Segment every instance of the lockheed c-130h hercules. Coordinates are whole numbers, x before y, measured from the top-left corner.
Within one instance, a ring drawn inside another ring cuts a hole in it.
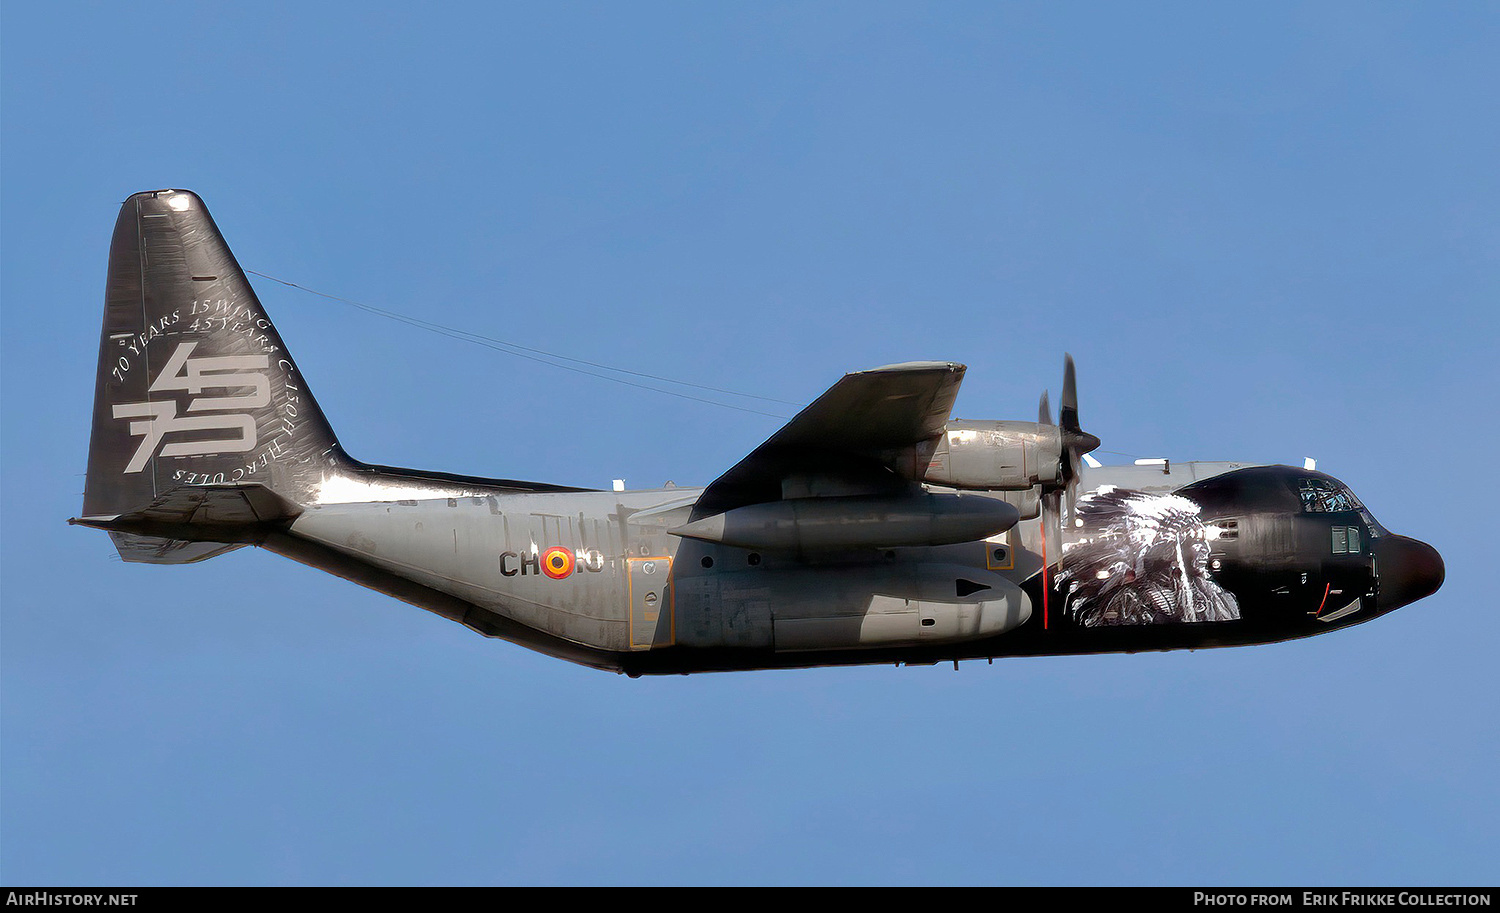
[[[1100,442],[1081,428],[1072,362],[1068,359],[1057,422],[1044,396],[1037,422],[949,420],[965,367],[947,362],[915,362],[850,373],[705,489],[605,491],[376,466],[346,455],[199,196],[163,189],[134,195],[123,206],[112,239],[83,516],[71,522],[107,530],[124,560],[162,564],[195,562],[252,544],[402,599],[482,633],[585,665],[634,675],[878,663],[919,664],[995,657],[1212,647],[1277,642],[1364,622],[1437,591],[1445,570],[1434,548],[1385,530],[1343,483],[1312,469],[1227,462],[1102,466],[1084,456]]]

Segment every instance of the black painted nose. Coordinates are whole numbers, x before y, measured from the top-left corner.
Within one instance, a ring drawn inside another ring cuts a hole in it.
[[[1444,580],[1445,570],[1440,554],[1430,545],[1408,537],[1389,535],[1378,538],[1374,544],[1379,582],[1377,606],[1380,611],[1387,611],[1412,603],[1437,591]]]

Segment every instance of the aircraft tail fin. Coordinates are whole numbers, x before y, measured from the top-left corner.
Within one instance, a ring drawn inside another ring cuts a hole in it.
[[[122,207],[111,245],[82,524],[110,529],[125,560],[179,563],[207,558],[253,540],[253,530],[290,518],[343,459],[337,440],[201,199],[190,191],[162,190],[135,194]]]

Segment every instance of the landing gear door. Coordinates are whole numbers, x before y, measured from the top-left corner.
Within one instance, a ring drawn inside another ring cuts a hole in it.
[[[628,558],[629,576],[629,600],[630,647],[635,651],[673,645],[675,638],[671,583],[671,558],[663,557]]]

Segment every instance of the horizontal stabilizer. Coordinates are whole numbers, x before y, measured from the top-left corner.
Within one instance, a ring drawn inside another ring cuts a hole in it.
[[[110,536],[123,560],[130,563],[179,564],[199,562],[242,547],[245,543],[230,543],[206,542],[145,536],[129,533],[111,532]]]
[[[175,487],[141,509],[113,516],[79,517],[69,522],[108,531],[125,561],[173,564],[200,561],[244,545],[256,543],[271,529],[292,521],[301,510],[261,484]]]

